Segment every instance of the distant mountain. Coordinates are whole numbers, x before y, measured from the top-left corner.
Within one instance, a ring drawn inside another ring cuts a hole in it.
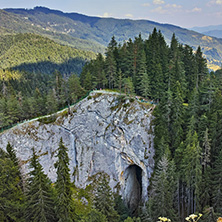
[[[221,66],[222,58],[222,39],[207,36],[194,31],[185,29],[172,25],[166,24],[162,24],[146,20],[138,20],[122,19],[106,18],[92,17],[75,13],[63,13],[63,12],[42,7],[37,7],[33,9],[4,9],[8,14],[13,15],[12,19],[21,19],[25,24],[29,24],[29,28],[37,32],[62,43],[74,46],[76,40],[80,41],[81,38],[82,50],[85,46],[85,42],[89,44],[86,48],[90,48],[90,43],[94,47],[93,51],[100,51],[104,52],[104,46],[107,46],[113,35],[115,35],[117,41],[121,43],[128,40],[129,38],[133,38],[141,33],[143,39],[146,39],[155,27],[162,32],[168,44],[169,43],[174,32],[181,43],[190,45],[195,49],[200,45],[208,61],[208,65],[210,69],[217,69]],[[0,26],[6,29],[11,29],[6,25],[2,26],[0,19]]]
[[[214,37],[218,38],[222,38],[222,30],[211,30],[213,31],[208,31],[203,33],[203,34]]]
[[[68,46],[64,46],[59,44],[54,41],[42,36],[36,34],[26,33],[20,33],[22,34],[17,34],[0,36],[0,65],[1,69],[14,69],[22,71],[23,70],[31,72],[48,74],[52,74],[56,70],[60,71],[62,74],[66,75],[71,73],[75,73],[80,74],[81,71],[86,61],[95,58],[95,53],[79,50]]]
[[[192,30],[202,33],[215,30],[222,30],[222,24],[220,25],[214,25],[210,26],[196,27],[191,28]]]
[[[200,27],[196,27],[190,28],[193,30],[201,33],[207,35],[219,38],[222,38],[222,25],[217,25],[215,26],[210,26]]]
[[[104,52],[105,48],[105,47],[100,44],[93,42],[89,40],[80,39],[64,33],[57,31],[45,29],[45,28],[39,25],[34,24],[34,23],[25,17],[21,15],[13,13],[10,13],[4,10],[0,10],[0,35],[12,34],[19,33],[35,33],[49,38],[61,44],[62,44],[74,47],[78,49],[89,51],[98,52]]]

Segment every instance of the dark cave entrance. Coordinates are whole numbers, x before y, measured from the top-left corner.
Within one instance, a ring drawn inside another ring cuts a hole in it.
[[[142,195],[142,169],[138,166],[134,164],[135,165],[130,165],[125,171],[125,200],[126,204],[130,211],[132,215],[137,215],[137,211]]]

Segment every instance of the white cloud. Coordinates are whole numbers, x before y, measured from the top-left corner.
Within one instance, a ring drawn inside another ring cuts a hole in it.
[[[196,7],[192,9],[191,12],[201,12],[202,10],[202,8],[200,8]]]
[[[164,0],[153,0],[153,4],[158,5],[164,4],[165,3]]]
[[[222,0],[216,0],[216,4],[221,5],[222,5]]]
[[[164,7],[168,8],[179,9],[183,7],[181,5],[173,4],[168,4]]]
[[[145,3],[141,5],[144,7],[149,7],[150,5],[150,3]]]
[[[205,5],[210,6],[215,6],[217,4],[218,5],[222,5],[222,0],[212,0],[210,1]]]
[[[158,7],[150,11],[152,12],[162,14],[164,14],[168,11],[166,10],[161,6]]]
[[[106,12],[102,15],[99,15],[99,17],[105,17],[103,18],[111,17],[113,15],[110,13]]]
[[[208,7],[210,7],[216,3],[212,0],[210,1],[205,5]]]
[[[131,14],[125,14],[126,18],[127,17],[133,18],[133,15]]]

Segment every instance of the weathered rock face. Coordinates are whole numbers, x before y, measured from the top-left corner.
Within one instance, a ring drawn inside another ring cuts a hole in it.
[[[83,187],[90,183],[90,176],[102,171],[111,176],[110,186],[114,189],[114,187],[120,187],[120,193],[123,197],[130,208],[135,210],[140,200],[147,201],[147,188],[149,184],[149,180],[154,166],[154,162],[153,158],[154,154],[151,124],[152,117],[151,112],[151,108],[145,107],[137,101],[122,98],[118,95],[92,93],[90,96],[71,108],[71,114],[69,115],[65,112],[59,114],[55,122],[46,124],[38,121],[34,121],[20,125],[9,130],[0,135],[0,146],[5,149],[7,142],[11,143],[15,149],[20,160],[23,165],[23,171],[28,173],[28,161],[32,153],[31,148],[35,148],[39,157],[44,170],[52,181],[56,181],[56,172],[53,164],[57,161],[56,154],[60,138],[62,137],[65,145],[69,150],[70,166],[72,178],[77,186]]]

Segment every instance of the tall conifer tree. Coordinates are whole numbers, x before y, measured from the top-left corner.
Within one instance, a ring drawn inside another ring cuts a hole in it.
[[[55,168],[57,169],[57,180],[55,185],[56,195],[56,212],[59,220],[57,221],[62,222],[71,222],[75,221],[75,217],[76,217],[75,213],[74,204],[72,197],[72,194],[71,185],[69,164],[68,149],[64,146],[62,138],[60,140],[57,156],[58,160],[55,164]]]
[[[26,207],[26,221],[41,222],[50,222],[57,221],[56,219],[56,215],[54,209],[55,206],[53,198],[53,193],[50,181],[44,173],[41,164],[40,164],[36,153],[34,149],[33,148],[33,153],[32,158],[30,164],[31,169],[32,167],[32,171],[30,172],[30,176],[28,186],[27,198]]]

